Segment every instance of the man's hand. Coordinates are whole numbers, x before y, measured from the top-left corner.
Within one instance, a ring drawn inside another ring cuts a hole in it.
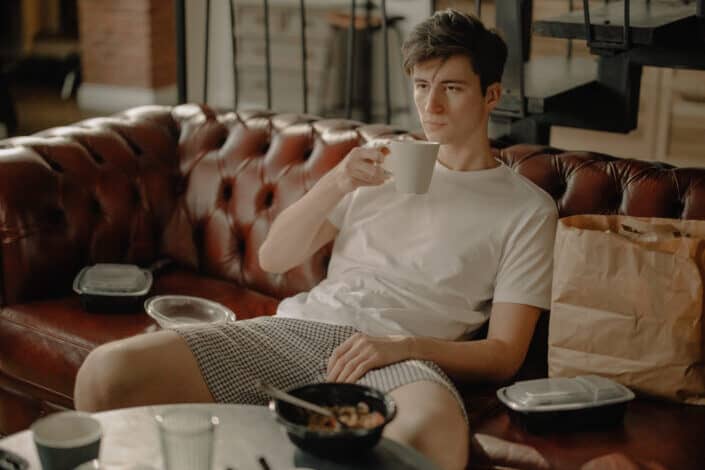
[[[333,382],[343,382],[354,383],[364,375],[367,371],[411,358],[411,338],[400,336],[374,337],[368,336],[361,333],[356,333],[335,349],[328,362],[328,371],[327,380]]]
[[[346,194],[362,186],[374,186],[382,184],[388,179],[390,175],[381,165],[389,150],[385,147],[372,148],[356,147],[350,151],[346,157],[331,171],[331,175],[340,191]]]

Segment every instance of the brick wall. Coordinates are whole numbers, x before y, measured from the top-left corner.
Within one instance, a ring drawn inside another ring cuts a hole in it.
[[[80,40],[82,52],[82,69],[84,82],[107,85],[155,89],[176,84],[176,55],[175,46],[176,38],[173,0],[79,0],[79,18]]]

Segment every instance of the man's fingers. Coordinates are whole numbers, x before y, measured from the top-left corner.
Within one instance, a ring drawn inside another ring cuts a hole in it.
[[[381,184],[391,175],[383,166],[376,164],[365,163],[358,166],[354,166],[350,168],[350,175],[365,182],[367,184]]]
[[[360,363],[352,372],[348,377],[342,380],[349,383],[354,383],[358,381],[368,371],[373,368],[373,364],[372,364],[371,360],[367,359]]]
[[[331,355],[328,361],[328,373],[330,374],[337,361],[353,347],[357,338],[357,335],[353,335],[347,339],[336,348]]]
[[[380,163],[384,160],[385,156],[389,154],[389,149],[386,147],[375,147],[371,148],[359,148],[355,154],[353,160],[366,160],[372,163]]]
[[[335,381],[338,382],[350,382],[357,368],[366,360],[365,356],[357,354],[345,361],[345,364]]]
[[[344,363],[339,359],[335,361],[329,369],[326,379],[329,382],[336,382],[338,377],[340,374],[344,365]]]
[[[332,369],[328,375],[327,380],[333,382],[341,382],[349,373],[350,364],[355,361],[357,355],[353,351],[349,351],[336,359]]]

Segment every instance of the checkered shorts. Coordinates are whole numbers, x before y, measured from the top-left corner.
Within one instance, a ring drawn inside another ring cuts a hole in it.
[[[185,340],[196,358],[208,388],[217,402],[265,405],[269,399],[254,384],[259,379],[285,390],[311,383],[326,381],[327,362],[334,349],[356,332],[355,328],[297,319],[274,317],[260,317],[226,324],[174,328]],[[367,372],[357,383],[388,392],[403,385],[419,381],[431,381],[443,385],[455,396],[467,420],[467,415],[463,401],[450,379],[435,363],[416,360],[407,360]]]

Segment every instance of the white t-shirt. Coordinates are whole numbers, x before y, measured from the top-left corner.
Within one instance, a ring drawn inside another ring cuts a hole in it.
[[[478,329],[489,317],[492,302],[509,302],[549,309],[552,268],[552,258],[557,212],[553,199],[542,190],[504,165],[481,171],[453,171],[437,162],[429,192],[423,195],[396,193],[392,180],[380,186],[360,188],[347,195],[329,215],[329,219],[339,230],[333,249],[327,277],[310,291],[282,300],[276,315],[351,326],[371,335],[387,335],[396,334],[457,339]]]

